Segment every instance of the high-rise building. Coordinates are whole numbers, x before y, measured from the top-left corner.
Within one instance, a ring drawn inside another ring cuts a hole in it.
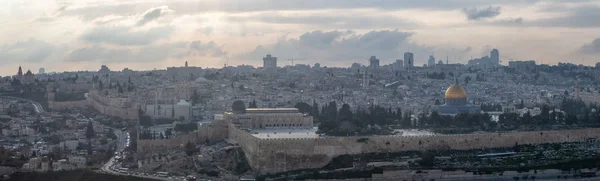
[[[404,60],[406,64],[406,66],[404,67],[410,68],[414,67],[414,57],[413,53],[409,52],[405,52],[404,55]]]
[[[496,49],[494,49],[490,52],[491,64],[495,65],[499,65],[500,64],[499,57],[499,51]]]
[[[435,66],[435,57],[434,59],[433,55],[430,55],[428,60],[428,64],[426,65],[431,66]]]
[[[40,68],[38,74],[44,74],[45,73],[45,69],[44,68]]]
[[[277,57],[272,57],[271,54],[267,54],[266,57],[263,58],[263,68],[268,69],[273,69],[277,67]]]
[[[490,51],[490,55],[488,56],[484,56],[480,58],[478,58],[472,59],[468,61],[468,65],[476,65],[484,67],[487,67],[496,66],[500,64],[499,57],[499,51],[496,49],[492,49],[494,50]]]
[[[395,62],[395,70],[402,70],[404,66],[404,61],[400,59],[397,59]]]
[[[380,64],[380,60],[375,57],[377,56],[371,56],[369,60],[369,68],[375,69],[379,68]]]

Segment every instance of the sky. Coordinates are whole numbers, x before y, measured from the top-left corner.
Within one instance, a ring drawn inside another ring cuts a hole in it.
[[[262,58],[268,53],[279,58],[279,66],[291,65],[290,58],[297,64],[313,64],[317,62],[324,66],[348,67],[353,63],[367,64],[369,56],[377,56],[384,65],[401,58],[405,51],[415,52],[415,65],[421,65],[427,62],[428,55],[434,55],[438,61],[448,59],[450,63],[466,63],[469,59],[488,55],[490,50],[498,48],[502,65],[511,60],[535,60],[539,63],[550,64],[565,62],[590,65],[595,64],[600,56],[600,0],[367,0],[118,0],[54,0],[1,0],[0,7],[0,75],[15,75],[19,66],[36,73],[43,67],[49,72],[88,70],[98,70],[102,64],[114,70],[130,69],[137,70],[162,69],[172,66],[183,66],[186,60],[192,66],[221,68],[225,64],[262,66]]]

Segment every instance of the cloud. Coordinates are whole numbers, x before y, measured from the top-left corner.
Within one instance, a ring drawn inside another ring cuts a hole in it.
[[[212,34],[214,30],[214,28],[212,27],[204,27],[197,30],[197,31],[201,33],[202,33],[207,36]]]
[[[142,18],[137,23],[138,26],[141,26],[151,21],[155,20],[159,18],[163,15],[165,14],[173,11],[168,8],[168,6],[161,6],[159,7],[153,8],[145,12]]]
[[[326,31],[316,30],[318,31],[306,32],[296,38],[287,39],[283,37],[273,44],[263,45],[258,46],[252,51],[236,55],[235,59],[246,60],[260,60],[266,53],[270,53],[283,59],[291,57],[300,57],[309,61],[328,61],[333,64],[339,63],[344,66],[348,63],[362,60],[366,61],[370,56],[374,55],[378,57],[383,61],[387,60],[391,61],[401,57],[404,50],[410,45],[411,51],[420,57],[424,57],[434,49],[421,45],[411,44],[409,40],[413,33],[396,30],[390,30],[372,31],[362,34],[351,31]]]
[[[90,47],[82,48],[73,51],[67,56],[66,61],[71,62],[100,62],[104,63],[125,62],[157,62],[164,61],[171,58],[178,59],[197,56],[198,57],[221,57],[227,55],[227,53],[223,48],[212,41],[205,43],[198,41],[193,41],[187,42],[168,43],[156,45],[149,45],[138,48],[109,48],[98,45],[94,45]]]
[[[595,28],[600,27],[600,6],[596,5],[582,5],[578,6],[571,7],[563,6],[558,6],[551,8],[547,8],[544,10],[548,12],[559,13],[563,15],[561,16],[541,19],[533,21],[529,23],[531,26],[552,27],[560,27],[583,28]]]
[[[174,30],[174,28],[170,26],[164,26],[152,28],[145,30],[132,31],[132,28],[121,26],[99,26],[84,34],[79,38],[85,41],[92,43],[104,43],[120,45],[128,46],[129,45],[147,45],[161,39],[165,39],[169,37]]]
[[[584,44],[584,45],[580,47],[579,52],[583,53],[584,54],[596,55],[600,55],[600,38],[598,38],[592,41],[592,42],[588,44]]]
[[[67,6],[62,6],[53,12],[49,14],[46,14],[42,16],[40,16],[34,19],[33,21],[38,22],[50,22],[54,21],[59,17],[60,17],[65,10],[66,10]]]
[[[219,46],[213,41],[208,42],[203,44],[201,41],[193,41],[189,43],[189,47],[190,51],[189,50],[188,55],[195,56],[208,56],[219,57],[226,56],[228,52],[224,52],[223,45]]]
[[[30,39],[25,41],[20,41],[10,45],[5,45],[0,47],[0,62],[4,63],[7,62],[33,62],[37,63],[42,62],[52,56],[58,49],[60,48],[46,42],[34,39]]]
[[[473,8],[463,8],[462,11],[467,17],[468,20],[477,20],[481,19],[492,18],[498,16],[500,13],[501,8],[500,7],[496,7],[490,6],[488,7],[483,9]]]
[[[463,53],[467,53],[471,52],[472,48],[473,47],[469,46],[464,49],[459,52]]]
[[[380,15],[374,14],[357,16],[352,13],[348,14],[328,13],[312,13],[308,14],[304,13],[298,14],[289,14],[275,13],[269,12],[271,13],[262,13],[250,16],[234,16],[226,18],[230,21],[237,22],[246,22],[250,21],[273,24],[294,24],[311,26],[314,28],[339,29],[361,29],[366,28],[370,29],[379,28],[414,28],[420,26],[420,24],[410,20],[388,15]]]
[[[506,0],[502,1],[492,0],[403,0],[333,0],[249,0],[206,0],[204,1],[170,1],[162,2],[161,5],[165,5],[181,14],[196,14],[200,12],[220,12],[235,13],[256,12],[279,11],[329,10],[334,9],[361,9],[398,10],[414,9],[437,10],[452,10],[459,9],[463,7],[473,7],[488,6],[492,4],[496,6],[509,5],[530,5],[539,2],[539,0]],[[125,1],[117,2],[111,3],[89,3],[76,8],[69,8],[65,14],[81,17],[84,20],[90,20],[110,14],[121,15],[129,15],[133,12],[142,12],[155,7],[158,4],[154,1],[141,1],[137,2]]]

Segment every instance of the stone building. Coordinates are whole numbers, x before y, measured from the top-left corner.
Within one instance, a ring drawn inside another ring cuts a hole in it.
[[[263,129],[286,128],[313,128],[313,117],[306,114],[300,113],[297,108],[245,108],[244,102],[236,101],[232,106],[233,113],[225,115],[227,119],[242,129]]]

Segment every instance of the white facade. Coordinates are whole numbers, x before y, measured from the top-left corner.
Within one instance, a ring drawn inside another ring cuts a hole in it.
[[[149,104],[145,105],[145,111],[144,109],[145,114],[153,118],[154,119],[161,118],[178,119],[182,117],[186,120],[188,120],[191,118],[192,108],[191,103],[183,99],[176,103],[169,103],[170,101],[162,101],[156,102],[159,104]]]

